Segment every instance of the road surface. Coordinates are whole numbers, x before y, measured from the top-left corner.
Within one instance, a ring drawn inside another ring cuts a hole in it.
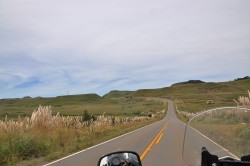
[[[96,166],[99,158],[103,155],[115,151],[119,151],[123,150],[136,151],[141,157],[143,166],[168,166],[183,166],[190,165],[182,159],[182,149],[185,125],[180,121],[177,118],[175,114],[173,103],[172,101],[168,100],[168,113],[164,119],[142,128],[119,137],[72,155],[66,157],[45,165],[43,166]],[[190,143],[188,147],[185,147],[191,152],[188,155],[189,159],[197,158],[197,154],[193,153],[192,149],[196,148],[201,144],[206,146],[210,150],[216,149],[219,155],[225,155],[226,152],[223,150],[217,150],[218,146],[204,137],[198,133],[194,131],[193,135],[195,142]]]

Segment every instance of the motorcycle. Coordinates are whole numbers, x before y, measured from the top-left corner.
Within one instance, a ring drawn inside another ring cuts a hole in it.
[[[193,166],[250,166],[250,109],[238,107],[223,107],[221,108],[213,109],[201,112],[192,117],[186,125],[185,127],[184,134],[182,150],[182,157],[186,165]],[[136,152],[128,151],[122,151],[118,152],[114,152],[101,157],[98,163],[98,166],[142,166],[141,162],[140,157]]]

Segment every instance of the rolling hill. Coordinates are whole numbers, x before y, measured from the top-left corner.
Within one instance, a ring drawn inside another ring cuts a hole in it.
[[[60,111],[62,114],[69,115],[74,115],[81,114],[85,109],[95,114],[101,114],[104,112],[109,112],[112,114],[125,114],[132,115],[136,112],[144,110],[149,113],[153,109],[159,109],[163,106],[157,106],[157,103],[149,103],[137,97],[162,97],[172,99],[175,103],[176,107],[181,111],[194,112],[222,106],[237,106],[233,99],[238,99],[239,96],[247,96],[247,90],[250,90],[250,77],[245,77],[226,82],[206,82],[198,80],[192,80],[174,84],[169,87],[154,89],[142,89],[135,91],[119,91],[117,90],[111,91],[102,97],[96,94],[86,94],[62,96],[48,98],[38,97],[35,98],[27,97],[16,99],[0,99],[0,115],[2,119],[6,115],[13,117],[30,115],[33,110],[37,108],[38,105],[52,105],[54,112]],[[207,101],[213,101],[213,104],[207,104]]]
[[[117,91],[114,92],[112,91],[103,97],[125,96],[124,95],[128,96],[141,97],[164,97],[168,98],[173,99],[178,106],[178,109],[182,111],[194,112],[210,108],[218,107],[223,106],[235,106],[236,104],[232,99],[238,99],[239,96],[247,96],[247,90],[250,90],[250,79],[248,78],[246,79],[238,79],[234,81],[213,83],[215,82],[208,82],[208,83],[201,81],[196,82],[190,81],[179,83],[171,85],[173,86],[156,89],[143,89],[131,92]],[[213,100],[215,104],[207,104],[207,100]]]

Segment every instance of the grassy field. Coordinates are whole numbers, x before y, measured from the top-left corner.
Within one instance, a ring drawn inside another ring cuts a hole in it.
[[[104,112],[109,115],[130,116],[138,115],[142,113],[146,114],[155,110],[158,110],[162,108],[160,104],[154,101],[150,101],[141,97],[165,97],[173,100],[178,110],[188,112],[195,112],[207,109],[225,106],[237,106],[233,99],[238,99],[239,96],[246,96],[247,92],[250,88],[250,79],[242,80],[226,82],[214,83],[185,84],[181,84],[159,89],[149,89],[134,91],[112,91],[102,97],[95,94],[79,95],[62,96],[51,98],[40,98],[42,97],[34,98],[8,99],[0,99],[0,119],[4,119],[6,115],[10,118],[16,118],[19,116],[30,116],[33,110],[37,108],[40,105],[51,105],[55,115],[58,112],[64,115],[74,115],[72,116],[81,115],[85,109],[86,110],[95,115],[99,115]],[[207,100],[213,100],[215,104],[207,104]]]
[[[154,89],[150,89],[140,90],[132,92],[126,91],[127,92],[121,91],[119,95],[118,91],[111,92],[105,96],[111,97],[110,98],[114,96],[118,97],[118,96],[123,96],[124,94],[137,97],[166,97],[173,100],[177,106],[178,110],[188,112],[197,112],[203,110],[224,106],[237,106],[233,99],[237,99],[241,96],[247,96],[247,90],[250,90],[250,79],[243,80],[233,81],[228,82],[210,83],[188,84],[181,84],[168,87],[164,88]],[[212,104],[205,103],[209,100],[212,100],[216,103]]]
[[[128,132],[162,119],[166,115],[166,111],[153,111],[156,112],[149,115],[129,117],[119,116],[100,115],[86,121],[82,116],[63,116],[59,114],[53,115],[52,114],[51,106],[44,107],[40,106],[37,110],[33,112],[31,117],[19,118],[15,121],[9,120],[0,121],[0,165],[12,165],[25,163],[22,165],[36,165],[62,157],[66,155],[86,148]],[[161,102],[161,106],[167,107]],[[150,103],[152,100],[147,99]]]
[[[246,126],[240,124],[228,125],[219,124],[213,125],[215,124],[208,124],[210,125],[197,126],[195,127],[205,135],[217,143],[231,152],[240,158],[240,157],[249,153],[250,143],[249,139],[250,135],[250,129],[249,124]]]
[[[250,145],[250,110],[246,111],[239,110],[233,109],[223,109],[225,110],[213,111],[209,113],[205,114],[204,114],[197,118],[192,121],[190,125],[208,137],[240,158],[240,157],[249,153]]]
[[[246,96],[247,94],[247,90],[250,89],[250,79],[246,81],[240,81],[229,83],[207,83],[195,86],[196,85],[189,85],[188,87],[184,87],[188,85],[186,85],[182,88],[187,91],[182,91],[183,95],[184,96],[178,95],[174,96],[175,101],[178,106],[178,109],[181,111],[194,112],[203,110],[208,109],[225,106],[236,106],[236,103],[232,100],[234,99],[238,99],[240,95],[241,96]],[[216,103],[212,104],[209,104],[205,103],[209,100],[212,100]]]
[[[63,115],[68,115],[73,116],[82,115],[85,110],[94,115],[100,115],[105,112],[106,115],[121,116],[130,116],[147,115],[156,111],[163,109],[163,105],[161,101],[149,100],[145,98],[135,97],[130,97],[108,98],[103,98],[95,94],[89,94],[85,95],[79,95],[61,96],[53,98],[32,98],[10,99],[0,99],[0,120],[3,120],[5,117],[17,119],[19,116],[23,117],[27,116],[31,116],[32,112],[40,105],[45,105],[43,106],[51,105],[54,115],[58,112]]]
[[[166,112],[162,112],[168,105],[161,99],[127,96],[112,98],[106,96],[102,97],[95,94],[87,94],[83,95],[77,95],[61,96],[49,98],[44,98],[40,97],[34,98],[27,97],[16,99],[0,99],[0,165],[37,165],[50,161],[110,139],[138,128],[154,122],[164,117]],[[47,110],[47,113],[43,111],[39,113],[35,113],[37,109],[39,105],[51,107],[39,107],[42,110]],[[90,117],[92,119],[85,120],[86,117]]]

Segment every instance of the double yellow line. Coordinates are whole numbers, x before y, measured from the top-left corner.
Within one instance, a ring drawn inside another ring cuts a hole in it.
[[[154,144],[158,144],[160,141],[163,135],[163,131],[167,128],[167,122],[156,136],[147,147],[144,151],[140,157],[141,160],[145,157],[149,150],[151,150],[151,149]]]

